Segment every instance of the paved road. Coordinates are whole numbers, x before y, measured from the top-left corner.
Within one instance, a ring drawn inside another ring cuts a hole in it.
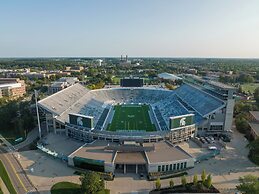
[[[11,152],[7,152],[4,147],[0,146],[0,159],[4,165],[7,171],[13,185],[18,194],[24,194],[30,192],[37,193],[34,187],[26,175],[26,174],[19,163],[16,159],[14,155],[16,154],[14,153],[13,155]]]
[[[39,135],[38,126],[36,127],[31,131],[28,134],[25,140],[22,142],[14,146],[15,149],[18,150],[30,144],[35,140],[37,139]],[[46,132],[46,122],[42,122],[41,124],[42,134],[43,136]]]

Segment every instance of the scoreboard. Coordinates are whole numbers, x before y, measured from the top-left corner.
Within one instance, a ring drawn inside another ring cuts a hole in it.
[[[169,124],[170,129],[183,128],[181,127],[189,126],[193,124],[194,124],[194,114],[189,114],[185,115],[178,116],[172,117],[170,117]]]
[[[69,123],[75,125],[88,128],[91,129],[93,128],[93,117],[79,114],[70,113],[69,116]]]
[[[144,83],[144,80],[141,78],[122,78],[124,79],[120,79],[120,86],[123,87],[143,87]]]

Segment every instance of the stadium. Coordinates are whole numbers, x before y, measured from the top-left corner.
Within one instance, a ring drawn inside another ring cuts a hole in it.
[[[68,165],[79,168],[111,173],[149,173],[176,172],[194,167],[195,158],[176,145],[180,142],[189,140],[199,134],[207,133],[217,135],[230,132],[231,127],[234,102],[233,96],[234,88],[214,82],[209,82],[187,74],[184,78],[183,84],[174,90],[170,90],[164,89],[158,86],[143,86],[143,79],[137,78],[126,78],[121,80],[121,85],[114,87],[94,90],[90,90],[78,83],[54,94],[38,102],[43,116],[46,121],[47,131],[72,138],[85,143],[84,145],[75,150],[67,156]]]

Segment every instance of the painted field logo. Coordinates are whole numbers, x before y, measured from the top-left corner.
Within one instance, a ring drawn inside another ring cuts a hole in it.
[[[78,117],[77,120],[77,125],[82,126],[83,126],[83,124],[82,117]]]
[[[178,116],[170,117],[169,125],[170,129],[174,129],[182,127],[184,127],[194,124],[194,114],[188,114],[186,115],[182,115]]]
[[[185,122],[186,118],[184,118],[186,117],[180,119],[180,126],[185,126],[186,124],[186,120]]]
[[[71,113],[69,115],[69,123],[75,125],[82,127],[84,127],[92,129],[93,127],[93,117],[79,114]]]

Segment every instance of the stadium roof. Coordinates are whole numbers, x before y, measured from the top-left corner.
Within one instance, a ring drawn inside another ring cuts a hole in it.
[[[173,74],[167,73],[161,73],[157,75],[159,76],[158,77],[162,79],[175,80],[179,80],[183,79]]]
[[[236,88],[232,86],[224,84],[220,82],[212,81],[211,80],[207,82],[209,83],[209,84],[220,88],[223,89],[229,89],[236,90]]]
[[[76,102],[89,91],[85,87],[78,83],[78,84],[73,85],[58,92],[41,100],[38,102],[39,106],[51,112],[56,115],[60,115],[65,111],[73,104]]]

